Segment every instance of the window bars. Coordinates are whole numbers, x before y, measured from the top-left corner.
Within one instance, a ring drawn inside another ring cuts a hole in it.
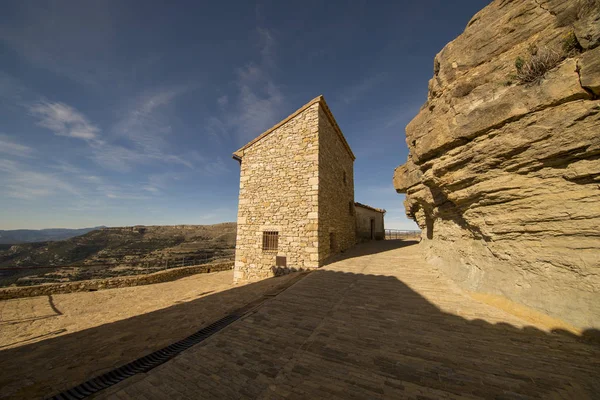
[[[262,245],[262,249],[265,251],[276,251],[278,248],[278,232],[276,231],[264,231],[263,234]]]

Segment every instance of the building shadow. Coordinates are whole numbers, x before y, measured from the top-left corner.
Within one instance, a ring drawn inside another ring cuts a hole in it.
[[[288,392],[299,398],[418,398],[439,398],[463,395],[491,399],[552,398],[597,398],[600,393],[600,347],[579,336],[547,333],[533,327],[519,328],[503,322],[491,323],[481,319],[468,319],[443,311],[395,277],[320,270],[307,274],[287,289],[283,283],[265,296],[266,300],[256,309],[203,342],[187,350],[141,379],[132,378],[105,392],[106,399],[121,387],[131,387],[135,394],[153,390],[146,398],[167,398],[169,393],[179,393],[179,398],[259,398]],[[201,317],[208,307],[220,307],[226,314],[226,304],[234,298],[250,298],[260,285],[272,285],[279,277],[204,296],[192,301],[112,323],[22,346],[0,351],[0,398],[44,398],[55,394],[184,338],[212,322]],[[390,242],[390,246],[411,244]]]

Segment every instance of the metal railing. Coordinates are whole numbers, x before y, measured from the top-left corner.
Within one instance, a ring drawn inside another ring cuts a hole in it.
[[[406,230],[390,229],[386,229],[385,232],[385,240],[407,239],[408,238],[419,238],[422,231],[418,230]]]

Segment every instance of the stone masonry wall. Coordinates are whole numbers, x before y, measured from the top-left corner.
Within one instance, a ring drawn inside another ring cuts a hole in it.
[[[44,284],[32,286],[12,287],[0,288],[0,300],[4,300],[17,298],[41,296],[78,292],[82,292],[138,286],[165,282],[200,273],[206,273],[231,270],[234,264],[231,261],[184,267],[174,268],[149,274],[140,275],[88,280],[72,282]]]
[[[371,240],[371,219],[374,219],[374,239],[379,240],[383,240],[385,236],[384,219],[384,214],[373,210],[358,206],[355,207],[356,223],[356,232],[358,241],[366,241]]]
[[[350,213],[350,207],[354,208],[354,193],[353,160],[336,131],[322,105],[320,105],[319,110],[319,211],[319,252],[318,257],[320,264],[330,256],[354,246],[355,242],[355,225],[354,212]],[[334,236],[334,249],[330,245],[330,241],[332,232]],[[344,183],[344,173],[346,178]]]
[[[319,153],[318,132],[319,104],[315,103],[244,150],[241,166],[240,187],[234,277],[234,282],[263,279],[274,275],[276,256],[285,256],[288,268],[302,269],[318,267],[318,239],[317,234],[318,212],[318,161]],[[278,251],[262,251],[262,235],[265,230],[279,231]]]

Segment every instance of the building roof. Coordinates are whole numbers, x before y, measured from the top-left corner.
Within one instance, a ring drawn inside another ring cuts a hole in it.
[[[327,116],[331,124],[341,140],[344,146],[353,160],[356,158],[353,153],[343,134],[324,99],[323,95],[320,95],[309,102],[280,122],[257,137],[235,152],[233,154],[233,158],[239,160],[243,157],[244,151],[273,132],[273,131],[282,126],[301,113],[313,105],[319,103]]]
[[[360,207],[374,211],[382,213],[386,213],[386,210],[373,207],[356,202],[354,203],[356,207]]]

